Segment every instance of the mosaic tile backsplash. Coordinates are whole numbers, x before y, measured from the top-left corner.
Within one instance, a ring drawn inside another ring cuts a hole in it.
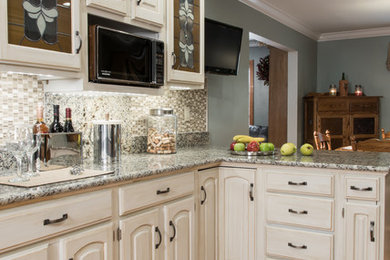
[[[0,74],[1,112],[0,145],[2,142],[3,134],[13,127],[10,121],[33,124],[36,119],[36,106],[40,102],[45,104],[45,121],[48,125],[52,120],[54,103],[60,105],[60,119],[62,123],[65,119],[65,107],[72,108],[72,119],[75,130],[83,132],[84,148],[84,157],[91,157],[93,148],[90,141],[93,120],[103,120],[106,113],[110,113],[110,120],[122,120],[122,153],[137,153],[146,151],[147,117],[151,108],[169,107],[173,109],[177,117],[178,133],[178,147],[186,147],[208,143],[207,122],[207,89],[199,90],[167,91],[163,96],[138,96],[122,94],[98,93],[44,93],[42,84],[35,76],[6,73]],[[189,110],[191,117],[186,121],[183,113],[186,106]]]

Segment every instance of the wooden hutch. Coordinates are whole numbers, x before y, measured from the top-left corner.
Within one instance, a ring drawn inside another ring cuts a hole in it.
[[[305,142],[314,144],[313,132],[318,131],[324,134],[327,128],[330,132],[332,140],[332,149],[344,146],[350,145],[350,136],[355,136],[357,141],[372,138],[378,138],[379,134],[379,109],[380,97],[376,96],[319,96],[310,96],[304,97],[304,103],[305,121],[304,136]]]

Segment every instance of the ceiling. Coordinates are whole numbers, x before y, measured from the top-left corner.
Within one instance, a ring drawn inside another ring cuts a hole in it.
[[[355,38],[383,35],[390,35],[390,0],[239,0],[242,2],[260,11],[286,25],[316,40],[331,40],[336,37]]]

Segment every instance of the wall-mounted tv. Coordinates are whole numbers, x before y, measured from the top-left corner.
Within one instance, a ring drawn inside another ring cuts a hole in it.
[[[205,21],[205,71],[207,72],[228,75],[237,75],[241,46],[243,29],[206,18]]]

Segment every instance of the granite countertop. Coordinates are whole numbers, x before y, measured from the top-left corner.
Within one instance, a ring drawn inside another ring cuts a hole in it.
[[[112,174],[72,181],[45,185],[33,188],[22,188],[5,185],[0,185],[0,207],[17,202],[26,201],[57,194],[110,184],[113,183],[132,180],[143,177],[160,174],[166,172],[196,167],[211,163],[226,162],[251,163],[256,164],[290,166],[322,168],[357,171],[380,172],[389,173],[390,167],[390,153],[360,152],[332,151],[315,151],[313,156],[303,156],[298,153],[292,156],[282,156],[278,153],[272,156],[266,156],[250,157],[231,155],[229,151],[225,148],[219,148],[207,146],[184,149],[179,150],[177,154],[169,155],[137,154],[122,156],[121,162],[113,166],[114,174]],[[90,160],[86,160],[83,166],[87,169],[102,169],[101,166],[95,164]]]

